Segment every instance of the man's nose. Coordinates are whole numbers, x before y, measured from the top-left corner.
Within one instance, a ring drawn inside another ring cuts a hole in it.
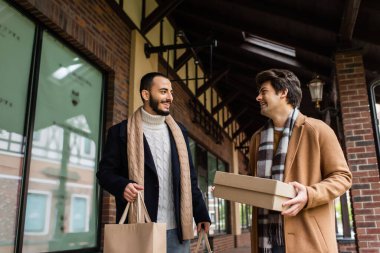
[[[262,98],[261,94],[260,94],[256,97],[256,101],[260,102]]]
[[[173,99],[173,94],[169,92],[167,98],[168,100],[172,101]]]

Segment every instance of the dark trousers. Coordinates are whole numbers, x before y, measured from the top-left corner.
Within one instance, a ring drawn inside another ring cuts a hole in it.
[[[283,246],[273,246],[272,251],[272,253],[285,253],[285,247]]]

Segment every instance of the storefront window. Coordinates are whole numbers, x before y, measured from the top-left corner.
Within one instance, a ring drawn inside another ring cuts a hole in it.
[[[192,154],[194,166],[195,166],[198,178],[198,185],[204,197],[205,202],[207,205],[212,224],[211,225],[209,234],[211,235],[223,233],[227,233],[228,225],[228,202],[224,200],[219,198],[215,198],[212,193],[212,187],[214,183],[214,179],[216,171],[228,171],[227,164],[209,152],[198,144],[192,139],[190,137],[189,142],[190,146],[190,150]]]
[[[27,203],[27,215],[25,221],[28,226],[24,233],[23,252],[50,252],[95,247],[97,242],[97,221],[98,215],[95,173],[98,156],[99,139],[101,115],[102,77],[101,72],[49,34],[45,32],[43,38],[37,97],[35,115],[34,128]],[[36,215],[37,211],[44,213],[48,220]],[[49,198],[42,194],[34,194],[41,191],[48,192]]]
[[[24,17],[12,7],[2,0],[0,0],[0,57],[1,61],[0,74],[1,79],[0,92],[0,200],[0,252],[5,253],[14,252],[15,233],[17,225],[17,216],[20,204],[19,201],[21,182],[23,174],[23,163],[25,155],[25,144],[24,140],[25,116],[27,105],[27,99],[29,76],[31,66],[35,26],[31,21]]]
[[[228,209],[227,207],[227,203],[224,199],[213,197],[212,187],[214,184],[214,180],[216,171],[226,171],[226,167],[225,163],[212,154],[208,152],[208,207],[212,224],[210,228],[210,234],[214,234],[225,233],[227,232],[227,213]]]
[[[197,145],[196,152],[196,167],[198,179],[198,185],[205,198],[205,202],[207,203],[206,198],[207,198],[208,186],[208,167],[207,154],[207,150],[202,147],[199,145]]]

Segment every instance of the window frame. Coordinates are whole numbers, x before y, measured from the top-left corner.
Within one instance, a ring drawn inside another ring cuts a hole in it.
[[[23,163],[21,167],[22,171],[20,190],[18,196],[19,205],[16,217],[16,232],[13,246],[15,252],[22,252],[24,240],[26,205],[30,177],[29,173],[32,154],[31,153],[31,145],[33,142],[33,135],[37,93],[41,55],[43,33],[47,32],[66,47],[84,59],[102,74],[101,100],[99,126],[99,145],[95,148],[99,155],[99,160],[101,156],[101,151],[105,141],[106,117],[107,106],[105,102],[106,101],[108,84],[109,77],[114,75],[114,71],[110,68],[102,67],[101,62],[97,56],[91,52],[78,48],[74,43],[69,41],[69,35],[65,38],[63,34],[68,34],[60,26],[56,31],[51,27],[47,27],[42,21],[32,14],[28,12],[22,5],[14,1],[8,0],[3,1],[15,10],[35,24],[34,45],[32,51],[33,56],[29,75],[27,99],[24,128],[25,153]],[[90,252],[99,251],[101,246],[101,225],[102,217],[103,195],[100,187],[96,182],[95,188],[93,193],[95,197],[96,204],[95,205],[98,209],[98,217],[95,218],[96,226],[95,246],[77,249],[68,249],[64,252]],[[95,170],[99,168],[96,165]]]
[[[376,102],[376,98],[375,89],[380,86],[380,78],[378,78],[371,82],[371,83],[368,90],[371,110],[371,115],[372,119],[373,129],[375,129],[374,134],[376,152],[378,164],[380,163],[380,128],[378,122],[380,121],[377,116]],[[379,173],[380,171],[380,166],[379,168]]]

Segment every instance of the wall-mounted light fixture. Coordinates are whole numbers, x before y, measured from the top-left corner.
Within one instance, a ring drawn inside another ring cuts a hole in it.
[[[314,77],[307,85],[309,89],[312,101],[313,102],[315,103],[315,107],[319,113],[323,115],[329,111],[330,115],[332,116],[336,116],[338,112],[338,107],[334,106],[327,106],[326,108],[322,109],[320,103],[323,99],[323,87],[326,83],[324,81],[320,79],[318,75],[315,75]]]
[[[314,102],[315,102],[315,106],[319,111],[320,107],[320,102],[322,101],[323,97],[323,87],[325,83],[320,79],[318,75],[314,75],[316,76],[308,83],[308,85],[313,103]]]

